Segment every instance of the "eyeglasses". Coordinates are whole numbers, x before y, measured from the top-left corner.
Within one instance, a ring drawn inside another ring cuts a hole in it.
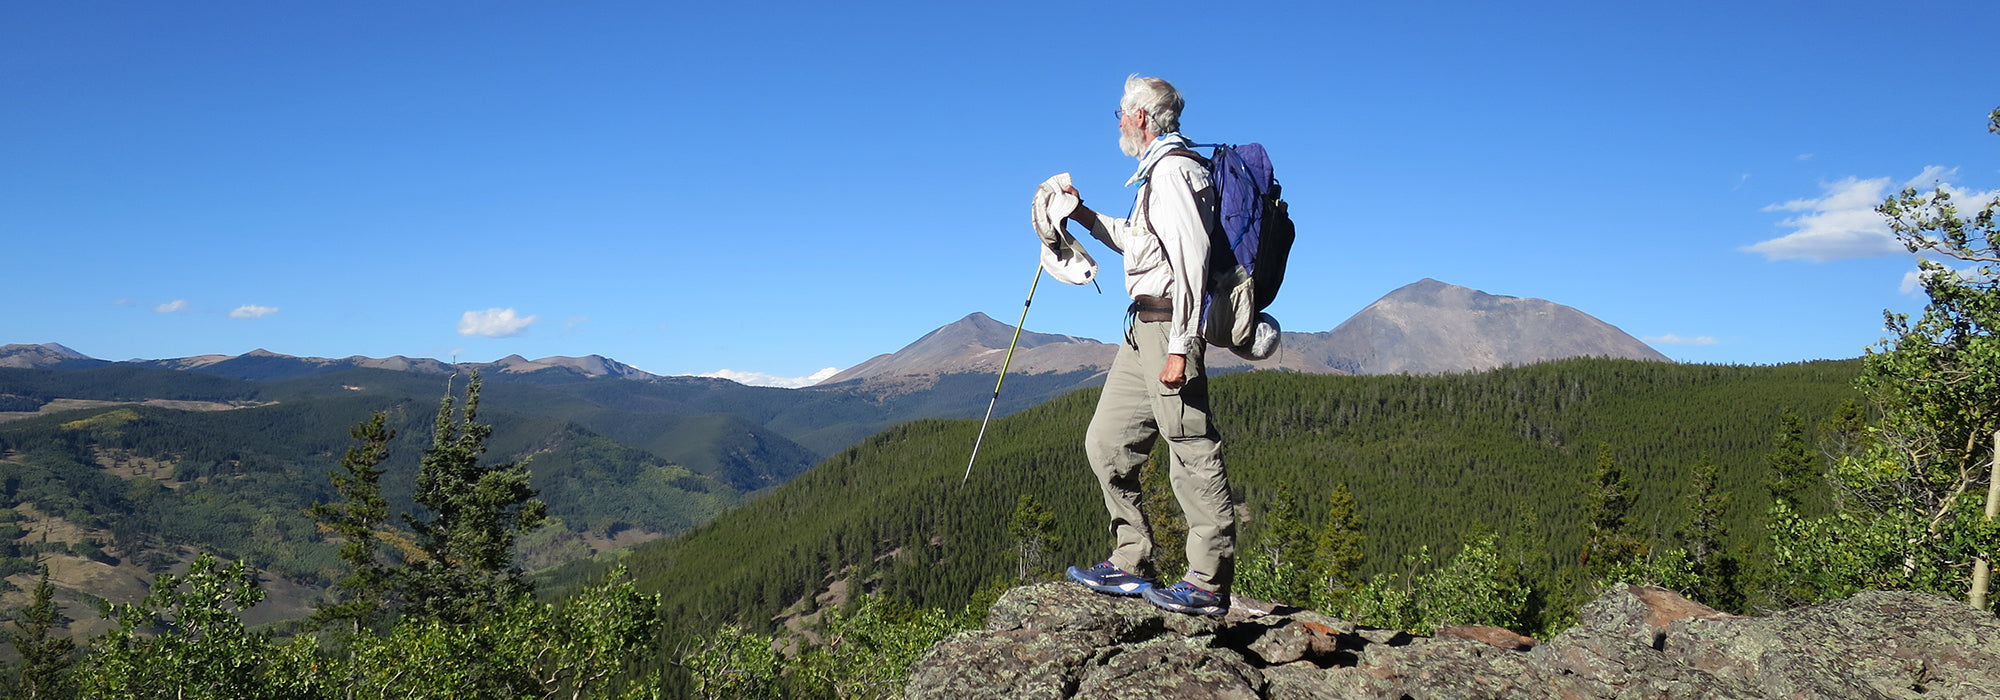
[[[1125,117],[1126,111],[1127,110],[1120,109],[1114,111],[1114,116],[1118,119],[1122,121]]]

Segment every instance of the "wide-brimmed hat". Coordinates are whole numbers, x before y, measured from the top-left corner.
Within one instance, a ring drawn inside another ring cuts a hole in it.
[[[1080,204],[1080,198],[1065,191],[1071,184],[1070,173],[1061,173],[1046,180],[1037,187],[1031,210],[1031,221],[1042,243],[1040,253],[1043,268],[1059,281],[1074,285],[1090,283],[1097,273],[1097,265],[1078,240],[1066,230],[1066,219]]]

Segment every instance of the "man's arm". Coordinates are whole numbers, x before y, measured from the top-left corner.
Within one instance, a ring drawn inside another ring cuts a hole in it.
[[[1068,218],[1084,226],[1090,234],[1115,252],[1123,253],[1125,247],[1117,240],[1125,222],[1114,217],[1103,216],[1083,204],[1080,193],[1072,187],[1066,187],[1064,191],[1079,198],[1078,204]]]
[[[1169,356],[1160,381],[1171,389],[1185,383],[1186,356],[1202,341],[1199,332],[1201,303],[1206,284],[1209,240],[1203,214],[1204,198],[1213,199],[1213,190],[1202,170],[1182,166],[1168,173],[1157,167],[1148,208],[1150,222],[1159,236],[1172,271],[1168,294],[1173,311],[1167,350]]]

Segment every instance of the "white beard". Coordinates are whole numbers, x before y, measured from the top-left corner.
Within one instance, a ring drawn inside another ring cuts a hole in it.
[[[1119,145],[1122,152],[1129,157],[1138,157],[1144,152],[1144,148],[1148,145],[1144,137],[1144,133],[1135,129],[1121,128],[1120,133]]]

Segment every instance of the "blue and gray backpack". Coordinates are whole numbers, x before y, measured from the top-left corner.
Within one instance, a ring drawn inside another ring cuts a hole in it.
[[[1205,163],[1217,197],[1217,227],[1208,232],[1210,240],[1203,334],[1208,343],[1227,348],[1247,359],[1265,359],[1275,351],[1280,331],[1275,319],[1263,312],[1274,300],[1284,277],[1287,261],[1296,233],[1269,157],[1260,143],[1238,145],[1212,144],[1212,154]]]

